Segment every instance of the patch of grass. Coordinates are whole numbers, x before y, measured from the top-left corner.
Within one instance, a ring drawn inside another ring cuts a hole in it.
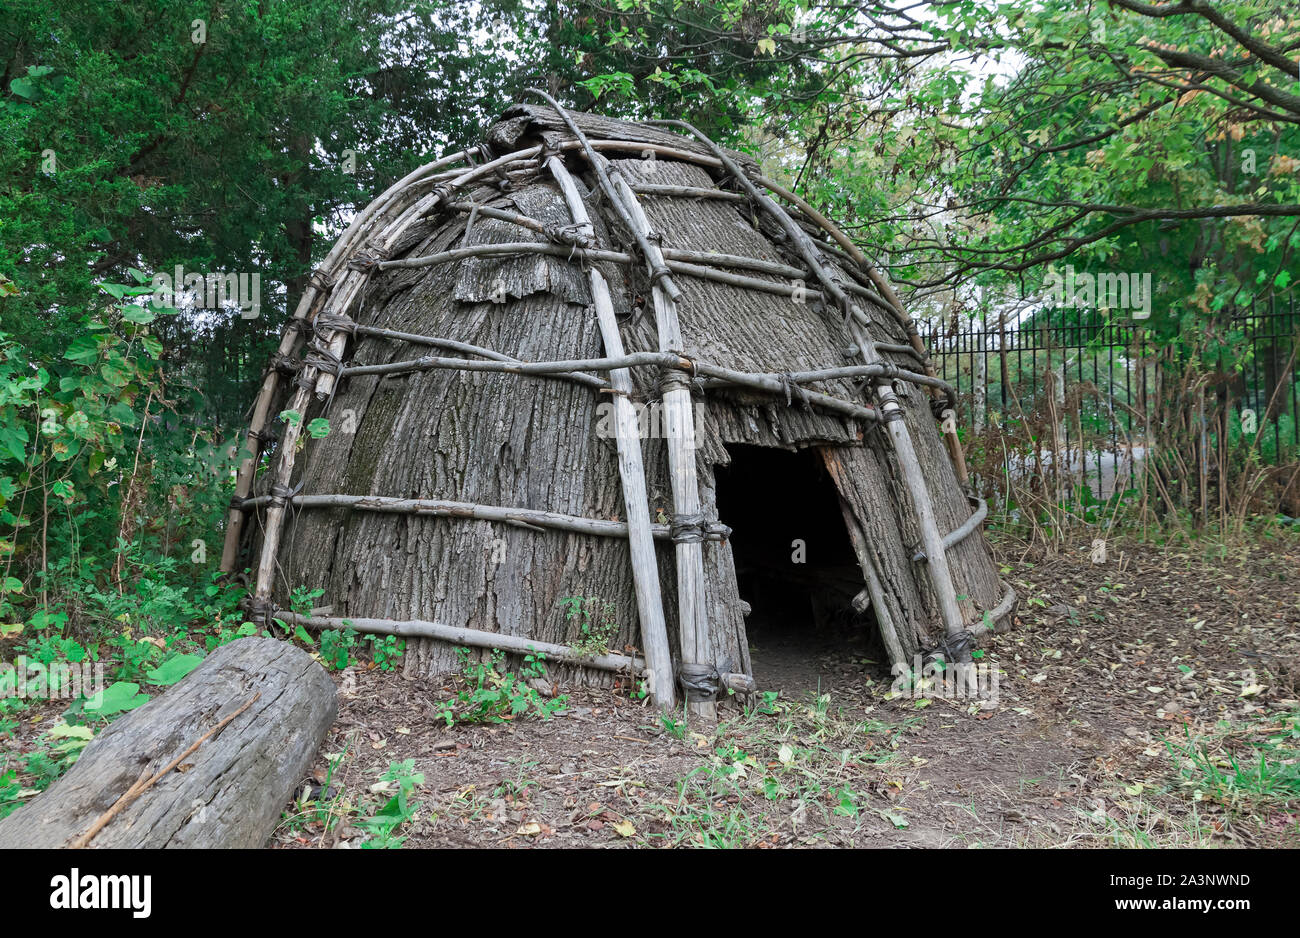
[[[362,849],[399,849],[407,838],[397,834],[404,827],[415,820],[421,803],[411,799],[414,791],[424,783],[424,775],[415,771],[414,759],[390,763],[377,782],[356,797],[343,785],[334,786],[335,774],[348,755],[346,746],[344,752],[328,758],[329,766],[324,782],[316,792],[306,789],[282,817],[280,826],[297,835],[309,832],[318,833],[321,839],[347,824],[369,835],[359,843]]]
[[[540,786],[536,779],[528,778],[528,774],[539,765],[538,761],[528,761],[521,758],[517,762],[516,771],[513,778],[503,778],[491,795],[494,799],[508,797],[516,802],[526,799],[530,789]]]
[[[1293,808],[1300,794],[1300,709],[1237,722],[1221,721],[1206,730],[1184,725],[1181,734],[1171,733],[1164,741],[1169,764],[1167,784],[1137,783],[1108,802],[1100,801],[1077,810],[1082,824],[1076,835],[1086,840],[1101,840],[1109,846],[1132,848],[1208,847],[1243,838],[1251,845],[1262,835],[1269,840],[1288,831],[1300,835],[1300,822]]]
[[[1180,817],[1164,808],[1155,800],[1138,796],[1118,804],[1120,817],[1104,811],[1077,812],[1096,832],[1083,831],[1079,834],[1085,838],[1103,840],[1107,845],[1127,849],[1150,849],[1175,847],[1200,848],[1213,846],[1214,823],[1201,813],[1194,801],[1187,813]]]
[[[1177,764],[1182,789],[1192,789],[1193,802],[1209,801],[1221,807],[1233,818],[1257,815],[1273,806],[1286,805],[1300,796],[1300,709],[1284,714],[1277,714],[1237,725],[1221,721],[1212,731],[1195,735],[1185,725],[1183,739],[1165,739],[1166,749]]]
[[[322,836],[332,833],[338,826],[357,813],[345,786],[334,784],[335,774],[345,761],[351,744],[350,739],[342,752],[327,757],[328,766],[323,784],[314,794],[310,788],[305,788],[293,804],[291,809],[282,815],[281,824],[294,834],[317,828]]]
[[[883,818],[900,828],[909,824],[891,803],[871,793],[882,779],[881,766],[892,754],[884,734],[901,734],[908,726],[869,722],[847,715],[828,693],[811,693],[806,699],[784,700],[773,692],[745,710],[739,718],[719,724],[707,759],[676,780],[671,797],[660,806],[666,830],[660,836],[666,844],[710,848],[767,847],[794,841],[853,838],[871,816]]]

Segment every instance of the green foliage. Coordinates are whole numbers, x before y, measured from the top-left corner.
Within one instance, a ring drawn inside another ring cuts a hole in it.
[[[1193,789],[1197,799],[1211,800],[1234,814],[1248,814],[1272,804],[1288,805],[1300,796],[1300,710],[1256,719],[1244,727],[1222,722],[1214,731],[1196,736],[1185,725],[1182,739],[1166,738],[1165,746],[1177,765],[1183,787]]]
[[[139,684],[118,681],[114,683],[88,700],[84,708],[89,715],[105,719],[141,706],[149,701],[149,697],[139,691]]]
[[[177,683],[202,663],[203,657],[198,655],[188,654],[180,654],[172,657],[159,667],[148,672],[147,677],[147,683],[156,686],[169,686]]]
[[[411,796],[415,788],[424,784],[425,776],[414,771],[414,759],[408,759],[402,762],[392,762],[372,791],[391,791],[395,789],[396,793],[373,815],[355,820],[354,825],[370,832],[371,837],[362,844],[362,849],[396,849],[402,846],[406,838],[394,835],[400,826],[413,820],[420,806],[419,802],[412,801]]]
[[[297,615],[309,618],[315,601],[324,595],[324,590],[319,588],[313,589],[308,589],[304,587],[297,587],[291,592],[290,599],[291,610]],[[278,623],[283,627],[284,623]]]
[[[1263,0],[1241,0],[1216,11],[1230,25],[1223,27],[1189,4],[1172,12],[1159,5],[1099,5],[1053,0],[1029,6],[1010,0],[926,0],[904,11],[889,3],[860,0],[847,8],[783,1],[760,8],[728,2],[622,1],[614,11],[595,11],[573,37],[561,27],[545,36],[577,45],[580,65],[604,64],[579,83],[605,107],[691,118],[725,143],[767,156],[767,170],[866,239],[863,247],[898,281],[943,297],[942,316],[968,314],[977,307],[971,284],[1020,300],[1043,296],[1046,275],[1054,268],[1152,272],[1156,293],[1150,324],[1157,345],[1200,332],[1216,338],[1206,361],[1225,368],[1236,353],[1229,329],[1213,330],[1250,299],[1289,287],[1300,237],[1300,128],[1294,94],[1297,73],[1287,40],[1300,26],[1297,16]],[[653,57],[635,54],[653,40],[661,51]]]
[[[705,848],[738,848],[752,845],[755,838],[754,821],[742,805],[746,795],[743,785],[746,763],[752,766],[755,760],[743,753],[735,753],[739,758],[725,759],[716,755],[708,762],[690,771],[677,782],[677,801],[668,807],[667,813],[676,840],[690,842]]]
[[[404,656],[406,640],[392,635],[367,634],[366,639],[370,645],[370,654],[376,668],[382,671],[390,671],[396,668],[397,660]]]
[[[7,696],[0,696],[0,738],[11,736],[19,724],[19,720],[11,715],[21,713],[27,706],[26,702],[20,698]]]
[[[567,698],[562,696],[546,699],[527,681],[545,676],[544,657],[539,655],[526,655],[517,674],[504,669],[505,654],[493,650],[489,661],[485,662],[467,648],[458,648],[457,653],[462,665],[461,686],[452,700],[443,703],[437,715],[450,727],[458,723],[502,723],[532,714],[546,720],[566,706]]]
[[[355,793],[335,781],[337,774],[348,754],[346,747],[344,752],[328,757],[328,767],[325,778],[319,789],[308,787],[295,800],[291,810],[284,813],[281,824],[292,832],[316,830],[323,836],[333,833],[346,823],[367,833],[367,838],[361,842],[362,849],[400,849],[407,837],[397,835],[400,828],[415,821],[422,803],[412,800],[415,789],[425,784],[425,775],[415,771],[415,759],[391,763],[369,790]],[[375,803],[367,795],[390,796]],[[356,801],[360,794],[361,804]]]
[[[313,792],[311,785],[306,787],[293,803],[292,810],[284,813],[281,823],[293,832],[304,830],[313,825],[318,825],[323,834],[329,834],[356,813],[357,809],[346,786],[335,783],[336,773],[347,757],[351,742],[350,738],[342,753],[327,755],[327,767],[324,780],[318,791]]]
[[[24,799],[38,793],[36,789],[26,789],[19,783],[17,769],[7,768],[0,772],[0,819],[2,819],[21,807]]]
[[[406,640],[394,635],[362,634],[349,626],[341,630],[331,629],[323,630],[319,636],[319,658],[326,667],[332,670],[342,670],[354,662],[354,657],[359,650],[367,650],[372,666],[382,671],[390,671],[395,669],[406,648]],[[294,636],[304,644],[309,646],[317,644],[301,625],[294,629]],[[312,598],[320,594],[318,589]]]
[[[60,721],[54,725],[35,742],[36,748],[17,759],[8,759],[0,765],[0,820],[14,812],[28,800],[44,790],[72,766],[84,748],[95,735],[91,727]]]
[[[356,641],[357,633],[356,629],[327,629],[321,633],[321,661],[324,661],[326,668],[333,670],[343,670],[352,661],[352,648],[356,648]]]
[[[583,656],[593,657],[610,653],[610,640],[617,635],[619,628],[617,618],[618,608],[616,603],[596,597],[563,597],[560,602],[565,611],[566,621],[577,624],[577,636],[569,639],[569,646]]]
[[[757,695],[758,699],[754,707],[754,712],[763,715],[776,715],[782,711],[783,705],[779,703],[780,695],[780,691],[762,691]]]
[[[236,424],[308,270],[353,210],[437,152],[470,143],[527,80],[507,56],[484,54],[482,37],[514,4],[467,5],[441,0],[319,0],[310,4],[234,4],[200,10],[165,0],[139,0],[126,6],[88,0],[12,0],[0,7],[0,61],[6,62],[0,109],[0,281],[3,327],[37,358],[57,357],[81,336],[80,321],[93,313],[101,276],[121,281],[136,267],[148,282],[159,273],[259,273],[264,314],[246,320],[233,308],[193,311],[154,325],[187,410],[205,423]]]
[[[104,662],[114,681],[100,710],[75,702],[69,720],[106,719],[146,700],[139,687],[175,684],[212,648],[261,631],[238,611],[243,590],[215,577],[215,553],[221,539],[244,409],[306,273],[351,212],[436,151],[479,140],[482,127],[529,84],[556,89],[565,103],[627,117],[685,117],[722,142],[762,157],[766,170],[836,217],[895,280],[944,298],[943,316],[970,315],[973,284],[1032,304],[1052,264],[1152,272],[1159,287],[1148,338],[1169,355],[1169,375],[1206,374],[1224,388],[1244,363],[1234,316],[1250,298],[1293,287],[1300,194],[1300,124],[1295,119],[1295,75],[1243,50],[1186,5],[1164,15],[1051,0],[1031,6],[998,0],[927,0],[906,23],[877,1],[835,7],[785,0],[758,6],[725,0],[454,4],[444,0],[324,0],[311,4],[229,4],[205,13],[162,1],[11,0],[0,8],[0,179],[0,642],[42,663]],[[544,670],[532,656],[516,674],[463,652],[462,687],[441,713],[448,724],[549,715],[562,706],[527,685]],[[269,314],[246,321],[235,310],[152,303],[153,276],[182,270],[260,273]],[[401,638],[284,627],[279,633],[314,649],[335,670],[362,660],[389,671],[405,651]],[[1227,425],[1229,469],[1283,465],[1299,457],[1288,441],[1298,415],[1286,411],[1271,432],[1244,433],[1235,413]],[[1100,526],[1137,494],[1124,491],[1104,505],[1082,490],[1006,507],[1055,532],[1067,516]],[[562,599],[574,647],[587,656],[607,652],[619,633],[619,609],[599,596]],[[1277,46],[1300,29],[1295,11],[1256,0],[1216,7],[1260,41]],[[81,741],[79,730],[0,773],[0,806],[22,800],[14,785],[49,777]],[[1039,427],[1002,406],[1020,456],[1041,452]],[[329,420],[286,410],[304,442],[330,434]],[[1169,62],[1170,54],[1205,55],[1233,66],[1210,73]],[[298,589],[290,607],[306,614],[322,591]],[[1081,310],[1059,328],[1095,328],[1099,314]],[[764,694],[757,712],[778,717],[786,705]],[[0,708],[0,735],[16,730],[16,710]],[[1102,412],[1083,410],[1082,431],[1097,432]],[[837,793],[845,812],[861,798]],[[1271,759],[1256,774],[1276,781]]]
[[[679,719],[667,713],[660,713],[660,722],[665,732],[672,738],[678,740],[684,740],[689,725],[685,715]]]
[[[135,480],[133,433],[158,386],[156,341],[149,335],[147,326],[124,317],[123,312],[141,307],[123,306],[81,323],[82,334],[63,354],[35,359],[8,335],[0,332],[0,532],[8,532],[0,544],[0,558],[23,575],[6,578],[6,596],[0,602],[0,615],[12,613],[15,578],[20,585],[35,580],[38,590],[49,571],[49,557],[64,558],[73,572],[82,569],[82,543],[114,544],[120,532],[120,515],[108,493],[130,487]]]
[[[329,668],[333,670],[342,670],[350,664],[352,651],[358,643],[358,632],[354,629],[349,628],[342,630],[323,630],[319,635],[321,661]]]

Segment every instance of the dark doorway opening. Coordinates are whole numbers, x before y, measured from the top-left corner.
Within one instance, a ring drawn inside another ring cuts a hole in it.
[[[741,598],[752,606],[746,624],[754,675],[761,689],[787,692],[824,691],[844,682],[860,684],[868,640],[876,633],[870,611],[857,613],[852,600],[863,588],[863,577],[845,527],[838,490],[826,471],[820,453],[813,448],[794,451],[743,445],[728,446],[732,464],[716,467],[718,517],[733,530],[731,542]]]

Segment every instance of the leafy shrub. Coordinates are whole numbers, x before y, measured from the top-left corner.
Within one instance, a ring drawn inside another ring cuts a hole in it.
[[[460,647],[456,652],[462,664],[461,688],[453,700],[444,703],[438,714],[449,728],[457,723],[502,723],[530,713],[545,720],[565,706],[568,699],[562,696],[551,699],[544,698],[528,681],[546,676],[542,656],[526,655],[517,675],[504,669],[504,653],[493,650],[489,663],[473,658],[469,649]]]
[[[565,611],[566,621],[578,623],[578,636],[570,640],[569,645],[578,653],[588,657],[607,654],[610,650],[610,641],[618,634],[617,604],[597,597],[573,597],[563,597],[560,602]]]
[[[395,669],[400,658],[404,655],[406,644],[405,639],[390,635],[361,634],[351,627],[340,630],[322,630],[319,640],[320,661],[330,670],[341,670],[352,664],[356,651],[367,647],[372,666],[382,671],[390,671]],[[316,645],[316,641],[299,625],[294,632],[295,637],[305,645]]]

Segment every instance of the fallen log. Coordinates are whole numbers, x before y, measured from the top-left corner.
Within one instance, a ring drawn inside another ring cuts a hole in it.
[[[91,741],[68,773],[28,804],[0,822],[0,847],[236,848],[265,846],[296,786],[307,775],[324,735],[337,716],[336,689],[327,672],[304,651],[272,638],[249,637],[218,648],[192,674],[145,705],[120,717]]]

